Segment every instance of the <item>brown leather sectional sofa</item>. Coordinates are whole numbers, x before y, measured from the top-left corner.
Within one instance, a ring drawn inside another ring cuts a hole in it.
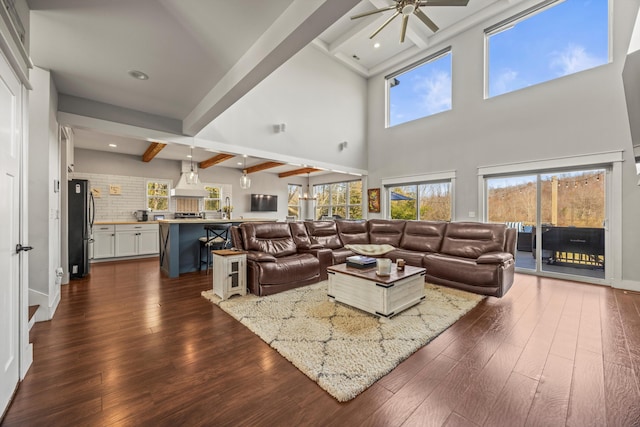
[[[332,221],[312,221],[285,223],[244,223],[232,229],[232,242],[235,247],[247,250],[247,280],[250,291],[257,295],[266,295],[327,279],[326,266],[342,263],[354,253],[344,246],[352,244],[388,244],[397,248],[383,256],[394,260],[402,258],[410,265],[426,267],[426,281],[486,295],[502,297],[512,285],[514,277],[514,260],[517,232],[503,224],[491,224],[468,222],[413,221],[372,219],[359,221],[340,220]]]

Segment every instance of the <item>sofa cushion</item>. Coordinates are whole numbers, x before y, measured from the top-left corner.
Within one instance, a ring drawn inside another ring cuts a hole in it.
[[[506,226],[503,224],[490,224],[471,222],[456,222],[447,224],[447,225],[440,253],[455,256],[474,259],[487,252],[502,252],[505,244]]]
[[[274,256],[277,258],[285,256],[292,255],[297,253],[297,249],[288,223],[243,223],[240,227],[242,231],[242,235],[246,250],[264,252]]]
[[[388,244],[398,248],[403,233],[406,221],[402,220],[392,220],[372,219],[368,221],[369,229],[369,243],[374,244]]]
[[[440,221],[407,221],[404,230],[400,244],[400,248],[414,251],[425,252],[437,252],[441,249],[442,242],[448,223]]]
[[[369,236],[367,222],[366,220],[340,220],[336,222],[338,233],[343,245],[354,244],[369,244]]]
[[[298,254],[280,258],[275,262],[258,263],[258,267],[260,271],[259,278],[261,285],[278,284],[282,284],[299,282],[319,276],[320,272],[320,264],[319,259],[310,254]]]
[[[311,239],[329,249],[334,249],[343,247],[343,244],[339,237],[335,221],[305,221],[305,225],[307,232]]]
[[[289,224],[291,231],[292,236],[297,247],[305,249],[308,249],[312,247],[312,243],[310,238],[307,232],[306,228],[302,222],[290,222]]]

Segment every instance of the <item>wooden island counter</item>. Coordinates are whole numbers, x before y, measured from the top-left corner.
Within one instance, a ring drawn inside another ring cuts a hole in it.
[[[234,225],[238,225],[245,222],[276,222],[276,219],[264,218],[242,218],[229,220],[219,219],[178,219],[158,220],[159,227],[160,259],[159,257],[161,271],[165,273],[171,278],[177,277],[181,274],[191,272],[198,271],[200,267],[200,247],[199,238],[207,235],[203,226],[210,224],[232,223]]]

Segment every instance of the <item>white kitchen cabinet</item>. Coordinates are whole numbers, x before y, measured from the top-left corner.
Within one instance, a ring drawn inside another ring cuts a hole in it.
[[[122,257],[155,254],[159,252],[159,236],[157,224],[116,224],[115,229],[115,257]]]
[[[159,253],[159,235],[158,226],[156,225],[153,229],[145,230],[140,231],[138,237],[138,255],[155,254]]]
[[[96,225],[93,229],[93,259],[112,258],[115,256],[115,225]]]

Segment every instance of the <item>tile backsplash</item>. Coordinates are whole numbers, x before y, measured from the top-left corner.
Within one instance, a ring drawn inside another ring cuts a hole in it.
[[[95,207],[96,212],[95,221],[120,221],[135,220],[134,211],[140,209],[145,209],[146,205],[146,181],[154,178],[111,175],[84,173],[73,173],[72,177],[76,179],[88,179],[92,190],[96,189],[99,190],[99,197],[94,193]],[[120,190],[120,194],[115,195],[110,193],[110,186],[118,186]],[[153,219],[153,212],[150,218]],[[169,216],[165,214],[165,219]]]
[[[124,221],[135,220],[134,211],[146,208],[146,184],[148,180],[157,180],[152,177],[139,177],[75,172],[71,174],[71,178],[88,180],[91,188],[99,191],[99,197],[94,194],[96,212],[95,221]],[[158,212],[154,214],[164,215],[164,219],[172,219],[175,211],[186,211],[193,212],[198,210],[192,203],[197,203],[200,208],[202,201],[191,199],[182,202],[182,205],[177,207],[178,198],[171,198],[169,206],[170,212]],[[227,196],[231,197],[231,184],[210,184],[221,187],[222,201]],[[219,218],[221,213],[211,212],[206,212],[206,218]],[[110,186],[117,186],[120,194],[110,194]],[[154,211],[149,214],[149,220],[153,220]]]

